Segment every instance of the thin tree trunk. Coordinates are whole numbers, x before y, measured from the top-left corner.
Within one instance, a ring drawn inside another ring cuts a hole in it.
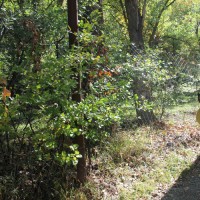
[[[78,32],[78,1],[76,0],[69,0],[67,1],[68,5],[68,25],[70,29],[69,34],[69,47],[72,48],[73,46],[78,44],[77,40],[76,35]],[[77,166],[77,180],[82,184],[84,184],[86,180],[86,160],[85,153],[86,155],[85,144],[85,139],[83,135],[81,134],[75,137],[75,143],[78,144],[78,149],[80,153],[82,156],[82,158],[79,158]],[[73,69],[74,73],[79,75],[76,75],[72,78],[75,78],[77,83],[72,95],[72,100],[76,102],[81,102],[82,99],[80,91],[81,89],[81,82],[80,73],[78,69],[74,67]],[[77,126],[79,126],[78,123]]]
[[[71,49],[73,46],[79,44],[77,43],[77,39],[76,35],[78,32],[78,4],[77,0],[69,0],[67,1],[68,5],[68,18],[69,34],[69,48]]]
[[[126,12],[123,1],[121,0],[119,0],[120,5],[122,9],[123,14],[126,25],[128,26],[128,21]]]
[[[197,20],[197,22],[195,32],[198,42],[200,48],[200,43],[199,30],[200,24],[200,20]]]
[[[173,0],[171,3],[170,0],[166,0],[166,1],[163,7],[160,11],[157,18],[156,22],[153,27],[153,29],[151,35],[149,39],[149,46],[152,47],[155,45],[154,41],[155,37],[158,27],[158,26],[160,22],[161,17],[164,11],[176,1],[177,0]]]

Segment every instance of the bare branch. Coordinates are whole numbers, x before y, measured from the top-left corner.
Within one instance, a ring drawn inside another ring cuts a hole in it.
[[[173,2],[174,4],[176,0],[173,0],[172,2],[167,5],[166,3],[166,8],[167,8],[173,4]],[[165,2],[168,3],[170,1]]]

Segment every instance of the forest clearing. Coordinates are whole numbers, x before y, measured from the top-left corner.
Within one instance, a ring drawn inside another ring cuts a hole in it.
[[[0,163],[0,200],[180,200],[200,200],[200,10],[199,0],[40,0],[0,0]]]

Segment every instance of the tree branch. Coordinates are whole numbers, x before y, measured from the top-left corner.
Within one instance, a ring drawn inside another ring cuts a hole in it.
[[[128,22],[126,10],[125,11],[124,5],[122,0],[119,0],[120,5],[122,9],[124,18],[126,25],[128,25]]]
[[[159,23],[160,23],[160,20],[163,13],[167,8],[173,4],[176,0],[173,0],[173,1],[169,3],[170,0],[166,0],[164,5],[160,11],[160,13],[159,13],[155,24],[153,28],[152,33],[149,40],[149,46],[153,46],[154,38],[155,35],[157,31]]]
[[[142,23],[141,21],[142,25],[143,26],[144,26],[144,22],[146,14],[146,10],[147,0],[144,0],[143,6],[142,9]]]
[[[172,2],[167,5],[166,4],[166,8],[167,8],[173,4],[173,2],[174,4],[176,0],[173,0]],[[169,1],[169,0],[165,3],[167,4]]]

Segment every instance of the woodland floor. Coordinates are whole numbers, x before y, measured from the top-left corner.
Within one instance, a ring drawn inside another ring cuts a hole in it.
[[[195,115],[198,108],[198,104],[194,109],[185,109],[172,112],[166,116],[164,122],[156,124],[157,128],[143,127],[138,130],[124,131],[119,132],[116,140],[119,144],[114,149],[106,154],[99,152],[103,154],[93,162],[93,168],[90,174],[88,187],[96,188],[96,196],[91,196],[90,199],[121,200],[195,200],[200,200],[200,127],[195,121]]]
[[[163,200],[199,200],[200,198],[200,156],[199,156],[193,165],[190,170],[187,170],[183,171],[181,176],[180,177],[173,186],[165,195],[162,199]]]
[[[197,155],[197,158],[190,167],[190,168],[184,170],[174,184],[168,191],[164,191],[164,195],[162,199],[163,200],[200,200],[200,127],[196,126],[193,119],[195,119],[195,112],[184,112],[186,118],[185,118],[183,127],[185,127],[185,129],[181,132],[186,131],[187,135],[187,137],[192,139],[186,140],[185,146],[188,148],[194,149]]]

